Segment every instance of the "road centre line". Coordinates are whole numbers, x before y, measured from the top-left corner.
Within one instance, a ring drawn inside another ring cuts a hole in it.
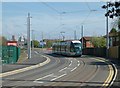
[[[61,75],[57,77],[50,80],[51,81],[53,81],[66,75],[68,74],[64,74],[62,75]]]
[[[12,75],[23,72],[37,68],[45,65],[46,63],[47,65],[50,61],[50,58],[46,56],[42,55],[41,56],[48,59],[42,63],[39,63],[39,64],[27,67],[15,70],[3,73],[0,74],[0,79],[1,77],[5,77],[11,75]]]

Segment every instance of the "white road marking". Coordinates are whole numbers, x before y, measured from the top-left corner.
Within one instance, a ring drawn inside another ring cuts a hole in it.
[[[42,81],[33,81],[36,83],[45,83]]]
[[[54,73],[50,74],[40,78],[36,79],[34,82],[39,83],[43,83],[45,82],[39,80],[49,77],[47,78],[51,77],[52,77],[52,78],[48,80],[53,81],[62,77],[66,75],[67,75],[66,69],[67,70],[74,71],[76,68],[77,70],[77,68],[80,64],[80,62],[76,60],[71,61],[73,60],[71,60],[69,65],[68,67],[65,67],[58,71],[58,74],[62,72],[65,72],[61,75],[54,75]],[[79,62],[77,63],[79,64],[76,63],[76,65],[79,65],[78,66],[70,68],[69,66],[70,66],[74,63],[72,62]]]
[[[36,51],[33,51],[37,54],[40,54]]]
[[[68,65],[71,66],[72,64],[72,60],[71,63]]]
[[[76,67],[71,70],[72,71],[73,71],[78,68]]]
[[[60,70],[58,71],[60,72],[68,68],[66,67]]]
[[[78,66],[80,66],[80,63],[78,63]]]
[[[48,75],[47,75],[43,77],[39,78],[34,81],[36,81],[46,78],[53,75],[54,74],[50,74]]]
[[[41,81],[40,80],[48,77],[53,75],[54,74],[51,74],[47,75],[43,77],[39,78],[32,82],[39,83],[43,83],[45,82]]]
[[[57,77],[50,80],[51,81],[53,81],[66,75],[68,74],[64,74],[62,75],[61,75]]]

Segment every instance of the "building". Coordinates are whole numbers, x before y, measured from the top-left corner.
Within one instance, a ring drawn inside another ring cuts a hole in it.
[[[20,36],[17,43],[18,45],[18,47],[23,48],[27,48],[27,41],[24,36]]]
[[[120,38],[119,40],[120,36],[119,38],[119,32],[114,32],[116,33],[109,33],[109,44],[110,48],[112,46],[119,46],[120,44]]]
[[[120,31],[117,31],[113,32],[109,32],[109,47],[108,51],[109,55],[109,58],[113,58],[120,59],[120,53],[119,55],[120,51]],[[106,39],[106,34],[105,37]]]
[[[80,40],[82,44],[82,38],[83,40],[83,48],[85,48],[94,47],[94,46],[91,41],[92,39],[92,37],[82,37]]]

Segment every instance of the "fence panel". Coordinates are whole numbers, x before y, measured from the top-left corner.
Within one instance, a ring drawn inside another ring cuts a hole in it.
[[[15,46],[2,46],[2,57],[1,55],[2,59],[2,62],[3,64],[16,63],[20,55],[20,48],[19,48]]]
[[[96,56],[105,57],[106,55],[106,48],[84,48],[83,50],[83,54],[88,55],[92,55]]]

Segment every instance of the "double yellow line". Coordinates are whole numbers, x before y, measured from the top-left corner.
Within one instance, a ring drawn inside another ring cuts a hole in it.
[[[106,87],[110,85],[110,83],[112,80],[114,75],[114,71],[112,66],[110,65],[108,65],[110,73],[109,74],[109,75],[102,86]]]
[[[106,60],[96,59],[98,61],[103,62],[107,64],[109,68],[109,72],[110,71],[108,76],[103,85],[101,86],[105,88],[111,85],[112,85],[112,84],[115,79],[117,74],[117,70],[115,66]],[[113,67],[115,68],[115,72],[113,68]],[[115,74],[115,75],[114,76],[114,74]],[[114,78],[113,79],[113,77],[114,77]],[[112,65],[113,65],[113,66],[112,66]]]

